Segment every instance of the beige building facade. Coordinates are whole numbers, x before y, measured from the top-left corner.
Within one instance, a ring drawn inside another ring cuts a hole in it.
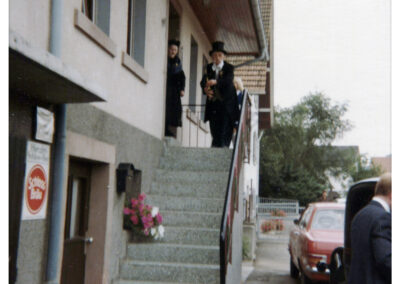
[[[186,78],[186,90],[183,99],[183,127],[178,130],[177,143],[183,146],[209,147],[211,143],[209,126],[201,121],[204,99],[199,85],[205,64],[210,62],[209,51],[213,40],[220,39],[210,35],[204,27],[205,19],[196,14],[192,0],[126,0],[118,1],[96,0],[40,0],[34,1],[16,0],[9,3],[10,34],[9,39],[10,67],[9,117],[10,219],[9,235],[10,239],[9,265],[10,283],[111,283],[118,278],[120,260],[126,254],[127,232],[123,230],[123,208],[126,202],[126,193],[119,189],[116,173],[122,164],[131,164],[138,177],[135,190],[149,192],[164,145],[165,102],[168,40],[173,37],[181,41],[180,53]],[[40,217],[31,216],[27,218],[21,213],[26,205],[23,201],[29,193],[25,181],[29,179],[27,164],[27,146],[31,141],[49,149],[48,178],[43,192],[48,198],[43,200],[47,208]],[[40,124],[39,109],[45,109],[52,118]],[[47,141],[40,138],[40,130],[51,136]],[[60,46],[56,53],[51,46],[55,43]],[[250,1],[240,1],[247,7]],[[65,112],[60,111],[60,106],[65,106]]]

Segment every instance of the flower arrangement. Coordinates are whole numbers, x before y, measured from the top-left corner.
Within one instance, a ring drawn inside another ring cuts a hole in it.
[[[272,219],[272,220],[268,220],[264,221],[261,225],[261,230],[263,233],[267,233],[271,231],[283,231],[284,229],[283,219]],[[285,211],[281,210],[274,210],[271,212],[271,216],[278,217],[285,217],[286,215]]]
[[[275,220],[270,220],[264,221],[261,225],[261,230],[263,233],[267,233],[271,231],[283,231],[284,227],[283,220],[273,219]]]
[[[163,238],[164,234],[164,227],[162,226],[163,218],[159,211],[159,207],[153,207],[144,203],[146,196],[145,194],[140,194],[138,199],[132,198],[130,202],[130,206],[124,208],[123,212],[125,216],[127,216],[129,220],[126,222],[130,229],[136,233],[140,234],[147,237],[151,237],[155,239],[155,240]]]

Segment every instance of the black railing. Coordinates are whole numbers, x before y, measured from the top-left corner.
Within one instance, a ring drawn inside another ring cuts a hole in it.
[[[244,95],[239,124],[235,140],[233,153],[230,167],[230,171],[225,200],[220,230],[220,284],[226,284],[226,276],[229,263],[232,263],[232,234],[235,211],[239,212],[239,194],[240,174],[243,163],[249,158],[250,127],[251,109],[251,103],[246,90]]]

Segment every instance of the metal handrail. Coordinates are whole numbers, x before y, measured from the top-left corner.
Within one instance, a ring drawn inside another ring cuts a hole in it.
[[[203,108],[206,105],[198,104],[182,104],[183,113],[183,117],[185,117],[188,122],[188,126],[187,130],[182,124],[181,136],[181,140],[183,142],[184,132],[188,135],[189,145],[185,145],[191,147],[199,147],[199,144],[205,144],[207,140],[200,141],[200,133],[206,139],[206,135],[208,135],[209,131],[207,124],[203,122],[203,118],[205,111]],[[193,146],[192,141],[191,126],[194,126],[196,129],[194,136],[195,141]],[[189,108],[192,107],[198,108],[194,111]]]
[[[182,107],[188,107],[192,106],[199,107],[204,107],[207,105],[203,104],[182,104]]]
[[[250,102],[247,91],[245,91],[238,128],[235,140],[233,153],[230,166],[229,178],[226,192],[223,212],[220,230],[220,284],[226,284],[226,275],[228,266],[228,262],[231,262],[232,230],[235,210],[239,211],[239,178],[240,172],[243,162],[248,154],[249,145],[250,133],[249,129],[250,125],[249,121],[250,119]]]

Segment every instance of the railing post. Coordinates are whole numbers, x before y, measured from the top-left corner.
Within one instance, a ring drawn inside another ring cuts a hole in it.
[[[198,110],[196,113],[197,121],[196,128],[197,126],[196,132],[197,130],[196,137],[196,147],[198,147],[199,133],[199,129],[200,119],[198,114]]]
[[[202,114],[205,110],[196,110],[194,111],[190,110],[190,107],[193,106],[197,108],[200,107],[200,108],[206,106],[202,104],[199,105],[195,104],[188,104],[186,105],[182,105],[182,109],[184,115],[182,119],[182,131],[181,136],[182,146],[193,147],[191,146],[197,147],[201,147],[201,142],[200,140],[201,132],[203,129],[205,134],[204,137],[204,146],[207,142],[207,130],[202,127],[201,124],[202,118]],[[192,123],[195,127],[194,132],[196,132],[192,135],[191,131]],[[187,126],[188,135],[186,137],[183,132],[186,131],[184,125]],[[185,137],[189,138],[189,142],[186,144],[183,143]],[[194,134],[195,135],[195,140],[192,146],[191,139]]]
[[[190,119],[189,119],[188,123],[189,121],[189,128],[188,126],[189,134],[188,136],[189,140],[189,147],[191,147],[191,123],[192,123]]]

